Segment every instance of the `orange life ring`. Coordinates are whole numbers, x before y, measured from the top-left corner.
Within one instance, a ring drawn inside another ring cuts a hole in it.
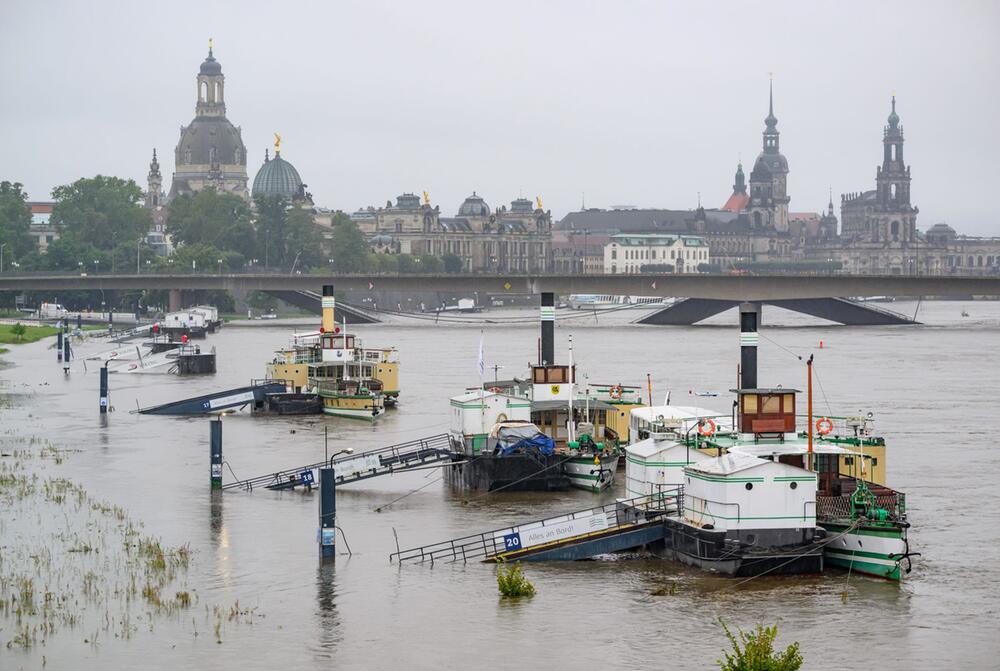
[[[621,398],[623,391],[622,387],[619,385],[613,385],[609,390],[609,394],[612,399],[618,400]]]
[[[712,436],[715,432],[717,427],[715,421],[709,418],[705,418],[699,426],[698,432],[704,436]]]
[[[487,389],[487,391],[491,392],[492,393],[503,393],[503,389],[499,387],[494,386]]]
[[[833,421],[826,417],[821,417],[815,424],[817,432],[821,435],[826,435],[830,433],[833,429]]]

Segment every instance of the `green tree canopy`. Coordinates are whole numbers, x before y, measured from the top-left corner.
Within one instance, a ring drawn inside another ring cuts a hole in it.
[[[296,269],[303,270],[326,266],[328,262],[325,250],[325,242],[315,223],[314,217],[311,211],[294,206],[287,214],[285,223],[286,233],[285,239],[286,253],[290,264],[294,264],[297,257]]]
[[[209,245],[239,253],[245,257],[253,256],[256,249],[256,235],[251,222],[249,206],[244,200],[233,194],[219,193],[212,189],[207,189],[194,194],[185,194],[174,199],[170,205],[167,227],[175,242],[187,245]]]
[[[365,272],[368,268],[368,257],[369,247],[364,235],[357,226],[348,216],[338,212],[333,219],[333,231],[331,241],[331,257],[333,261],[333,270],[338,273]]]
[[[254,200],[256,215],[255,223],[258,237],[257,258],[270,267],[280,267],[284,265],[286,254],[286,232],[288,201],[282,196],[257,196]]]
[[[201,244],[190,244],[179,247],[170,257],[157,257],[153,270],[157,272],[188,273],[217,273],[220,269],[224,272],[241,270],[246,261],[242,254],[228,250],[221,250],[213,245]]]
[[[31,213],[27,203],[27,195],[23,190],[23,184],[15,182],[3,181],[0,184],[0,244],[5,245],[4,249],[5,265],[9,265],[10,261],[31,253],[34,248],[34,243],[30,234]]]
[[[121,243],[135,240],[148,232],[151,224],[150,213],[141,206],[143,195],[138,185],[132,180],[99,175],[93,178],[82,178],[70,184],[57,187],[51,192],[56,201],[51,219],[52,224],[60,229],[62,236],[76,239],[102,250],[109,250]]]

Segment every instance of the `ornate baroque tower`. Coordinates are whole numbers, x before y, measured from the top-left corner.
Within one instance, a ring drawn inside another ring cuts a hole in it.
[[[756,161],[750,176],[750,203],[749,208],[752,225],[757,228],[771,227],[780,232],[788,232],[788,205],[791,199],[787,194],[787,183],[788,165],[779,148],[779,133],[776,128],[777,122],[773,109],[773,85],[769,85],[769,113],[765,120],[765,129],[763,133],[763,148]]]
[[[147,176],[147,190],[145,198],[145,207],[148,209],[153,209],[161,205],[162,182],[162,178],[155,148],[154,148],[149,172]]]
[[[876,240],[886,242],[911,242],[915,240],[915,221],[918,210],[910,204],[910,168],[904,164],[903,151],[904,140],[902,127],[899,123],[900,119],[895,108],[896,102],[893,94],[891,104],[891,112],[888,117],[883,136],[884,157],[882,165],[877,168],[875,205],[873,209],[872,228]]]
[[[196,116],[190,125],[181,128],[181,136],[175,151],[175,170],[170,193],[170,197],[212,188],[220,192],[228,192],[249,200],[249,192],[247,186],[246,153],[239,128],[234,126],[227,118],[224,97],[224,77],[220,63],[214,57],[210,39],[208,56],[201,65],[197,78],[198,91],[196,109]]]

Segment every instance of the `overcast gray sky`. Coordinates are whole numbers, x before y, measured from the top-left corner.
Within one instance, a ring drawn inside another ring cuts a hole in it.
[[[584,193],[587,206],[695,207],[699,191],[705,206],[719,207],[729,195],[738,155],[749,166],[760,149],[769,71],[773,73],[782,152],[789,158],[791,211],[816,211],[825,206],[832,186],[839,215],[839,193],[873,188],[891,91],[896,91],[921,229],[945,220],[961,232],[1000,235],[994,196],[1000,152],[998,87],[1000,2],[516,2],[143,2],[4,0],[0,6],[0,179],[22,181],[33,199],[46,199],[54,186],[97,173],[132,177],[144,185],[151,148],[158,148],[167,189],[180,127],[194,117],[195,76],[211,36],[226,78],[228,118],[243,129],[252,179],[276,130],[283,134],[283,156],[295,164],[318,204],[347,211],[425,189],[449,216],[474,189],[495,207],[519,195],[540,196],[557,217],[579,207]]]

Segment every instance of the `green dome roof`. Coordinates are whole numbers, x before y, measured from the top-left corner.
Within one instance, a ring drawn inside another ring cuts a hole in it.
[[[252,188],[252,196],[282,196],[289,200],[304,198],[304,185],[295,167],[289,162],[280,157],[280,153],[276,153],[274,159],[269,159],[266,153],[264,163],[255,176]]]

